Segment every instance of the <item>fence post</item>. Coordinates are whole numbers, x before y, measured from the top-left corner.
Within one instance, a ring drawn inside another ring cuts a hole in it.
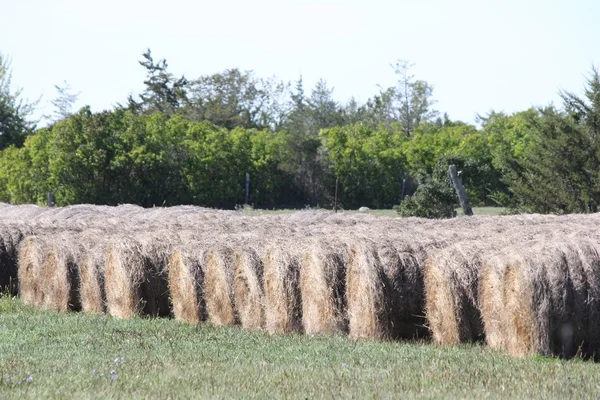
[[[50,207],[54,207],[55,205],[55,197],[53,192],[48,192],[47,199],[47,206]]]
[[[450,165],[449,168],[448,173],[457,193],[461,206],[465,215],[472,216],[473,212],[469,201],[463,186],[461,182],[455,165]]]
[[[250,178],[250,174],[248,173],[246,173],[245,193],[245,202],[244,204],[248,205],[249,203],[249,196]]]
[[[338,183],[339,179],[337,177],[336,179],[335,190],[334,207],[334,212],[337,212],[338,196]]]
[[[402,182],[401,195],[400,199],[400,203],[401,205],[406,195],[406,189],[408,178],[408,173],[405,172],[404,174],[404,178]]]

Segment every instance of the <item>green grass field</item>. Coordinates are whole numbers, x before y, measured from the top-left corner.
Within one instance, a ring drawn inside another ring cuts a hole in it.
[[[564,361],[544,358],[514,359],[480,345],[444,348],[425,343],[352,341],[340,336],[312,337],[305,335],[276,336],[234,328],[214,328],[207,324],[188,325],[167,319],[143,319],[119,320],[103,315],[87,315],[79,313],[57,314],[26,307],[17,299],[0,296],[0,398],[315,398],[483,398],[494,397],[527,398],[597,398],[600,394],[600,365],[579,360]]]

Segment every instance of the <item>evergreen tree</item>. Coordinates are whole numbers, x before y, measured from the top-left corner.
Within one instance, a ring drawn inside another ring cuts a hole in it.
[[[51,103],[55,108],[53,115],[48,118],[55,122],[62,120],[70,116],[73,112],[73,108],[77,101],[80,94],[80,92],[74,93],[71,91],[71,87],[65,80],[62,86],[55,85],[58,95]]]
[[[514,164],[512,169],[505,176],[505,181],[516,198],[517,206],[527,211],[551,213],[597,212],[600,204],[600,128],[600,78],[597,70],[592,68],[592,73],[587,82],[584,99],[572,93],[563,92],[564,110],[556,110],[553,106],[540,110],[540,117],[532,120],[531,138],[532,144],[520,162]]]
[[[138,63],[145,68],[147,73],[147,77],[144,83],[146,87],[143,93],[139,96],[141,100],[137,101],[130,95],[128,101],[128,108],[137,113],[149,113],[160,112],[169,115],[175,114],[187,101],[187,91],[189,83],[187,79],[183,76],[177,79],[168,71],[168,65],[165,59],[155,62],[152,56],[150,48],[142,54],[144,60]]]

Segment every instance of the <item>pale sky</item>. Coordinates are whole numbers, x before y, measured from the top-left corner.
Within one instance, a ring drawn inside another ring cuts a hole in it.
[[[294,82],[302,73],[307,94],[319,78],[324,78],[334,90],[335,99],[344,103],[353,95],[362,103],[377,92],[377,84],[387,87],[394,84],[395,77],[389,64],[400,58],[415,63],[413,74],[434,86],[435,108],[455,119],[473,122],[476,114],[491,110],[511,112],[559,101],[557,91],[564,89],[581,93],[585,77],[592,65],[600,66],[600,0],[410,0],[382,1],[326,0],[320,1],[260,0],[246,1],[66,0],[0,0],[0,52],[12,60],[13,84],[23,88],[26,97],[33,99],[43,96],[39,114],[51,112],[49,101],[55,97],[54,85],[66,81],[81,94],[77,106],[90,105],[95,112],[110,108],[117,102],[124,102],[129,93],[140,93],[146,72],[137,62],[146,48],[150,48],[155,59],[166,58],[172,73],[193,78],[235,67],[255,71],[256,76],[273,77]]]

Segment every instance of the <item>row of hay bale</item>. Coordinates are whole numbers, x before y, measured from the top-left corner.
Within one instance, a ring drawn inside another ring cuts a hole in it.
[[[8,210],[0,227],[0,276],[18,277],[19,294],[25,303],[56,311],[106,312],[122,319],[136,315],[167,316],[194,324],[205,320],[213,324],[264,330],[271,333],[304,332],[308,334],[343,333],[357,339],[432,338],[437,344],[450,345],[478,340],[517,356],[532,354],[571,356],[577,354],[593,356],[600,345],[600,261],[596,228],[599,215],[478,217],[447,220],[400,219],[313,212],[270,216],[246,217],[237,213],[186,207],[144,210],[133,206],[106,207],[84,206],[54,210],[15,210],[15,206],[3,206],[0,211]]]

